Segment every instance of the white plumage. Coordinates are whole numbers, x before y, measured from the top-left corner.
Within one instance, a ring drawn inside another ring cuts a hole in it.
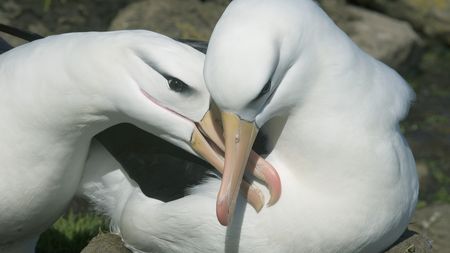
[[[266,158],[279,171],[284,191],[279,203],[263,212],[256,220],[244,218],[242,225],[243,234],[267,233],[272,236],[265,252],[379,252],[391,245],[404,231],[413,213],[417,198],[418,186],[414,160],[409,147],[399,132],[398,123],[407,113],[413,92],[397,73],[360,50],[326,15],[312,0],[237,0],[230,4],[215,28],[210,43],[205,64],[205,79],[212,98],[223,111],[236,114],[241,120],[254,122],[270,140],[271,152]],[[252,242],[241,240],[242,253],[247,251]],[[258,95],[269,81],[270,89],[266,94]]]
[[[0,157],[0,252],[32,252],[39,234],[47,228],[61,215],[76,192],[82,176],[92,137],[103,129],[121,122],[132,123],[192,153],[191,140],[196,122],[200,120],[209,108],[209,97],[201,74],[203,65],[204,55],[190,47],[158,34],[145,31],[124,31],[118,32],[65,34],[46,38],[18,47],[0,55],[0,132],[1,151]],[[179,79],[188,87],[171,89],[167,78]]]
[[[194,188],[191,195],[171,202],[153,204],[144,199],[134,198],[124,207],[131,209],[127,225],[121,231],[123,238],[138,232],[137,244],[140,252],[347,252],[380,252],[393,243],[404,231],[413,213],[417,199],[418,185],[413,156],[398,129],[398,123],[407,113],[413,92],[397,73],[360,50],[326,15],[312,0],[236,0],[231,3],[219,21],[212,35],[206,59],[204,74],[211,96],[222,110],[256,126],[267,139],[268,160],[279,172],[283,187],[283,194],[277,204],[257,214],[239,198],[234,218],[227,228],[218,226],[213,213],[219,181],[212,180]],[[243,136],[238,134],[232,139],[238,144]]]
[[[82,193],[101,200],[126,243],[139,252],[380,252],[394,242],[405,229],[412,214],[417,200],[418,186],[413,156],[398,129],[398,123],[407,112],[413,93],[400,76],[388,67],[363,52],[340,30],[312,0],[236,0],[228,7],[215,29],[208,50],[204,73],[211,96],[224,112],[235,114],[242,120],[254,123],[267,138],[268,160],[279,172],[283,187],[283,195],[275,206],[263,209],[258,215],[239,197],[233,222],[226,228],[217,223],[214,210],[219,181],[213,179],[193,189],[189,196],[166,203],[147,198],[119,170],[97,175],[97,185],[84,181]],[[76,154],[80,157],[71,157],[66,154],[82,145],[86,151],[90,137],[71,145],[56,142],[46,146],[37,140],[31,161],[43,161],[38,151],[62,150],[67,152],[51,152],[70,161],[86,156],[86,152]],[[49,206],[49,198],[59,204],[58,213],[47,217],[47,224],[56,219],[66,202],[57,199],[65,192],[52,181],[51,185],[57,192],[34,206]],[[79,170],[65,170],[54,178],[80,178]],[[5,138],[18,137],[13,127],[4,127],[0,130],[12,132]],[[9,140],[1,143],[20,143],[28,137],[21,135],[21,140]],[[61,199],[73,194],[75,187],[65,187],[68,191]],[[160,132],[167,139],[183,147],[187,146]],[[2,190],[19,189],[1,182]],[[6,245],[4,230],[0,230],[1,244]],[[39,118],[31,122],[39,125],[47,122]],[[25,51],[22,57],[38,54],[33,51]],[[7,224],[3,218],[1,228],[22,223]],[[27,174],[34,179],[27,182],[29,186],[39,175]],[[11,76],[3,63],[0,70]],[[25,164],[19,172],[23,175],[29,164]],[[97,114],[90,112],[88,119],[97,118]],[[20,146],[14,146],[16,153],[22,154]],[[105,171],[118,165],[113,161]],[[115,191],[117,185],[129,190]],[[2,169],[3,174],[16,172]],[[70,137],[70,133],[57,133]],[[36,203],[30,200],[19,203]],[[7,117],[4,108],[1,113]],[[9,101],[4,96],[1,101]],[[269,89],[264,88],[269,83]]]

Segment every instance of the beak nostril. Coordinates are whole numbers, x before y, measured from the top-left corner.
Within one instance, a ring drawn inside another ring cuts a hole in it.
[[[220,189],[218,195],[218,199],[225,199],[228,201],[218,201],[216,207],[218,209],[227,209],[227,211],[223,210],[217,213],[224,213],[229,215],[229,217],[217,217],[221,220],[231,220],[234,212],[237,195],[240,184],[242,182],[244,174],[256,135],[258,131],[254,123],[243,120],[240,119],[236,114],[228,112],[222,112],[222,118],[225,140],[225,165],[223,177]]]

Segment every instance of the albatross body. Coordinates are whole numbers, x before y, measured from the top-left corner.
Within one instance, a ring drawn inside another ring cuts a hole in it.
[[[222,181],[212,180],[193,189],[189,203],[181,209],[170,208],[186,198],[146,208],[147,219],[133,228],[141,231],[142,252],[265,252],[319,253],[352,252],[377,253],[389,247],[404,231],[415,209],[418,191],[418,184],[413,155],[399,130],[398,123],[406,114],[414,94],[402,78],[393,70],[360,50],[312,0],[235,0],[227,8],[214,30],[207,53],[204,72],[206,84],[213,99],[221,109],[225,141],[225,172]],[[283,193],[277,204],[257,214],[235,194],[251,147],[257,132],[265,139],[266,159],[278,170],[283,188]],[[229,227],[218,226],[211,212],[217,204],[218,218]],[[221,186],[217,201],[214,194]]]
[[[213,99],[221,109],[226,142],[225,171],[241,170],[246,161],[245,156],[239,161],[231,155],[236,150],[250,150],[255,133],[261,128],[267,139],[268,160],[279,172],[283,188],[283,194],[278,204],[265,210],[256,221],[243,216],[241,233],[266,233],[272,235],[265,246],[277,248],[271,252],[380,252],[392,244],[404,231],[415,208],[418,191],[418,184],[414,159],[407,144],[399,131],[398,123],[406,114],[414,94],[407,84],[395,71],[363,52],[349,39],[312,0],[238,0],[232,2],[223,15],[214,30],[207,53],[204,73],[207,86]],[[246,135],[242,134],[242,129],[252,128],[253,133]],[[247,241],[241,240],[240,245],[247,245]],[[223,184],[227,180],[224,173]],[[233,214],[230,208],[229,219]]]
[[[53,36],[18,47],[0,55],[0,62],[0,140],[0,252],[32,252],[39,235],[61,215],[76,192],[82,176],[92,137],[103,129],[121,122],[129,122],[170,142],[196,155],[192,138],[198,131],[194,122],[199,121],[209,108],[209,97],[201,74],[205,55],[188,46],[161,35],[145,31],[124,31],[101,33],[78,33]]]

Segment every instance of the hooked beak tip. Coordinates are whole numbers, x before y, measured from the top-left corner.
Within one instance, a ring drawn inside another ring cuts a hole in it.
[[[216,208],[216,215],[218,220],[221,225],[226,226],[229,224],[229,207],[230,205],[228,201],[228,198],[219,198],[221,199],[217,199]]]

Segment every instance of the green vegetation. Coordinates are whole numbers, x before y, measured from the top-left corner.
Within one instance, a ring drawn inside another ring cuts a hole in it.
[[[443,168],[444,167],[449,165],[447,164],[442,164],[441,165],[439,161],[432,161],[434,162],[429,162],[429,165],[431,169],[431,174],[433,178],[436,182],[437,187],[435,191],[437,191],[435,193],[430,200],[430,202],[445,203],[450,203],[450,177]]]
[[[52,1],[53,0],[43,0],[43,5],[44,11],[48,11],[51,5]]]
[[[414,68],[409,69],[406,73],[402,73],[407,79],[414,89],[416,93],[416,99],[413,104],[408,117],[402,124],[402,128],[412,148],[416,161],[422,163],[425,169],[421,178],[420,201],[418,206],[421,207],[434,203],[450,203],[450,145],[449,141],[450,131],[450,71],[450,48],[430,41],[418,65]]]
[[[78,253],[87,245],[91,238],[98,234],[99,231],[107,231],[107,222],[104,217],[89,213],[75,214],[73,212],[69,212],[68,214],[62,217],[48,230],[41,235],[37,247],[37,253]]]

